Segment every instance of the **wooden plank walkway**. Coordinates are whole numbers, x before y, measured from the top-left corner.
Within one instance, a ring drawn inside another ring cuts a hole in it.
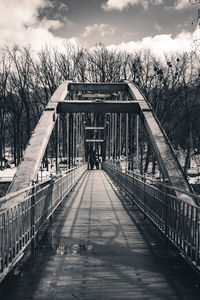
[[[53,221],[39,246],[37,254],[29,259],[22,267],[15,270],[13,275],[3,282],[0,293],[0,299],[4,300],[19,299],[49,300],[84,299],[102,300],[127,299],[182,299],[199,299],[200,292],[198,278],[190,275],[189,269],[183,263],[181,259],[176,257],[176,252],[171,248],[167,248],[164,240],[148,220],[144,220],[142,215],[121,192],[113,188],[112,184],[102,170],[94,170],[89,172],[82,178],[77,187],[55,213]],[[125,201],[125,205],[129,207],[132,213],[128,214],[118,196]]]

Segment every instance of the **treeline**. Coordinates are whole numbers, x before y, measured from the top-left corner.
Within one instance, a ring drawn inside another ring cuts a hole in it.
[[[36,54],[30,47],[22,48],[18,46],[1,51],[0,70],[0,167],[3,166],[7,154],[6,149],[11,151],[15,165],[19,163],[31,134],[49,99],[61,82],[68,80],[83,82],[118,82],[122,80],[129,80],[136,83],[149,101],[175,149],[185,151],[185,173],[190,166],[191,155],[200,153],[200,73],[200,56],[195,52],[176,54],[166,57],[163,61],[152,55],[150,51],[137,52],[130,54],[107,49],[101,45],[91,50],[83,49],[78,49],[69,44],[65,44],[65,50],[61,52],[56,49],[46,47]]]

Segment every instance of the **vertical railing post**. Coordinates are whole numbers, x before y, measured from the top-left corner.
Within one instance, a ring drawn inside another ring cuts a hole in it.
[[[114,142],[115,138],[114,129],[114,113],[111,114],[112,118],[112,164],[114,161]]]
[[[119,121],[119,152],[120,166],[121,164],[121,134],[122,128],[121,124],[122,120],[122,117],[121,112],[119,118],[120,118]]]
[[[74,136],[75,138],[74,129],[74,113],[72,113],[72,122],[71,127],[72,125],[71,130],[71,135],[72,133],[71,140],[71,166],[73,169],[74,165]]]
[[[111,115],[109,115],[109,119],[108,130],[109,130],[108,135],[109,151],[109,158],[108,158],[110,162],[111,158]]]
[[[68,158],[68,162],[69,170],[73,164],[72,162],[73,158],[73,116],[71,112],[69,115],[69,136],[68,140],[69,146]]]
[[[114,154],[115,152],[114,157],[114,163],[116,167],[117,152],[117,113],[115,113],[114,116],[114,137],[115,141],[114,146],[115,144]]]
[[[32,184],[31,196],[32,194],[31,199],[31,252],[34,256],[35,252],[35,194],[36,190],[35,183],[34,181]]]
[[[125,145],[126,149],[126,173],[128,170],[128,113],[126,113],[126,147]]]
[[[199,211],[200,210],[196,209],[195,220],[195,262],[198,266],[199,262],[200,248],[200,239],[199,224]]]
[[[56,173],[58,172],[59,166],[58,162],[59,150],[59,116],[57,117],[56,126]]]
[[[168,191],[167,187],[168,181],[167,178],[164,182],[164,201],[163,205],[164,211],[164,216],[165,216],[164,218],[165,222],[164,220],[165,224],[164,229],[166,237],[168,237],[169,230],[168,225],[169,227],[168,212],[169,214],[168,207]]]
[[[146,198],[147,200],[146,193],[146,178],[144,174],[143,181],[143,194],[144,192],[143,196],[144,210],[144,220],[146,217]]]
[[[67,118],[66,116],[67,122],[67,149],[66,153],[67,151],[66,155],[68,162],[68,169],[69,167],[69,142],[70,144],[69,137],[69,113],[67,113]]]
[[[139,173],[139,116],[137,113],[136,118],[136,155],[137,169],[137,173]]]

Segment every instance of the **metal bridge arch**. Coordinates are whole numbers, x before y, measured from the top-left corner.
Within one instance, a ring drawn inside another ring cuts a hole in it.
[[[57,117],[59,112],[115,112],[115,106],[118,110],[120,107],[120,112],[137,112],[140,116],[147,131],[151,143],[164,176],[168,179],[170,184],[186,192],[193,192],[174,153],[173,149],[159,122],[155,116],[151,107],[145,98],[139,90],[134,84],[129,82],[115,83],[95,83],[91,84],[87,83],[73,83],[69,81],[66,81],[60,85],[51,98],[42,115],[32,135],[25,151],[24,155],[9,189],[9,193],[17,191],[31,185],[32,181],[36,179],[37,174],[51,134],[56,122]],[[85,91],[89,90],[92,91],[98,90],[105,91],[113,90],[118,91],[126,91],[130,98],[130,101],[119,101],[115,102],[111,101],[96,101],[92,100],[80,101],[77,99],[69,100],[68,92]],[[188,195],[185,200],[190,203],[195,203]]]
[[[31,185],[32,181],[36,179],[39,168],[49,140],[53,129],[56,123],[57,117],[56,110],[59,102],[65,99],[67,95],[68,91],[68,86],[71,81],[65,81],[58,87],[50,99],[40,118],[36,127],[32,134],[27,146],[21,162],[18,167],[17,171],[9,188],[8,193],[12,193],[27,187]]]

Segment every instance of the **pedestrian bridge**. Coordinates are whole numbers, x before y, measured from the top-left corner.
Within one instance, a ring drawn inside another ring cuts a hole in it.
[[[151,107],[136,87],[128,82],[113,84],[86,84],[64,82],[53,95],[32,135],[7,195],[0,200],[0,275],[1,285],[0,298],[5,299],[104,299],[198,299],[199,294],[198,273],[200,268],[199,207],[199,197],[194,194],[181,168],[169,142]],[[57,144],[55,162],[57,173],[44,180],[38,181],[41,163],[44,156],[48,158],[49,141],[55,130]],[[64,172],[59,171],[59,153],[63,145],[60,140],[61,129],[59,117],[66,114],[66,148],[67,166]],[[143,172],[149,159],[159,175],[159,180]],[[90,170],[92,160],[100,160],[100,169]],[[151,145],[150,157],[146,145]]]

